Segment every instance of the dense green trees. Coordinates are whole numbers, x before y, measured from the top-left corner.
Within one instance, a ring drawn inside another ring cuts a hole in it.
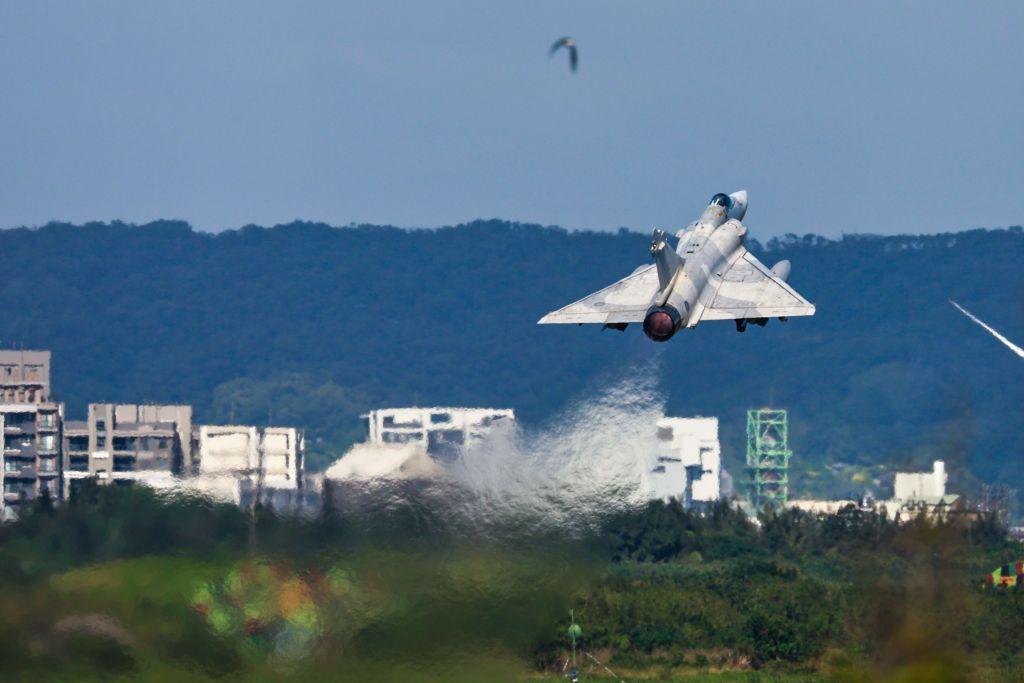
[[[826,668],[837,662],[861,661],[875,676],[935,665],[950,672],[991,668],[1005,672],[1020,664],[1024,650],[1000,636],[999,624],[1024,618],[1016,591],[982,589],[981,578],[992,568],[1022,554],[1019,544],[1007,542],[992,516],[967,524],[935,524],[916,519],[898,525],[885,517],[849,507],[834,515],[817,515],[795,510],[763,514],[756,525],[723,507],[701,517],[676,505],[653,502],[646,508],[616,520],[608,530],[610,554],[618,564],[577,604],[577,619],[590,626],[588,646],[613,650],[621,663],[696,661],[697,656],[731,662],[746,658],[756,665],[810,663]]]
[[[314,461],[322,465],[359,435],[358,414],[381,403],[513,406],[528,425],[540,425],[568,403],[638,372],[655,374],[670,413],[720,416],[726,462],[740,474],[746,408],[766,404],[790,408],[794,491],[818,495],[859,493],[866,484],[884,491],[887,472],[874,465],[925,466],[932,458],[945,457],[961,491],[980,480],[1018,482],[1024,473],[1024,461],[1010,452],[1017,440],[1017,407],[1024,402],[1021,361],[948,306],[954,297],[1013,337],[1024,337],[1024,310],[1019,306],[1024,237],[1019,228],[929,236],[819,238],[790,236],[752,247],[767,262],[790,258],[793,284],[819,307],[817,316],[736,334],[730,325],[707,324],[664,345],[651,344],[632,328],[623,334],[584,328],[540,328],[534,324],[542,314],[606,284],[648,260],[645,235],[627,232],[593,234],[492,221],[442,229],[409,231],[371,226],[339,228],[305,223],[204,234],[168,220],[137,227],[114,223],[0,231],[0,251],[6,264],[0,282],[0,342],[54,349],[56,390],[77,416],[89,401],[181,401],[196,404],[200,420],[292,421],[309,429]]]

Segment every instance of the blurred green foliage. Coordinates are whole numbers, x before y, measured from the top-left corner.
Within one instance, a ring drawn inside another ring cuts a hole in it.
[[[259,510],[254,519],[235,507],[191,499],[164,498],[144,489],[94,487],[67,505],[31,507],[20,521],[0,526],[0,586],[9,598],[0,602],[0,651],[5,679],[76,680],[222,680],[521,680],[534,676],[556,678],[569,653],[569,609],[581,628],[579,647],[630,678],[750,680],[1003,680],[1024,665],[1024,648],[1008,627],[1024,619],[1024,590],[982,589],[981,580],[993,567],[1024,555],[991,518],[963,525],[892,521],[851,508],[829,517],[792,510],[762,515],[757,526],[723,505],[702,516],[659,501],[612,520],[600,535],[582,539],[478,531],[474,534],[379,523],[370,531],[334,514],[307,520],[278,518]],[[585,675],[595,678],[600,670],[583,654]]]

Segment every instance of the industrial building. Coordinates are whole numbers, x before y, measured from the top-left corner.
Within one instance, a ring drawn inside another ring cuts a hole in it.
[[[962,515],[975,512],[967,509],[966,502],[957,494],[946,494],[947,476],[944,461],[938,460],[933,462],[932,472],[904,473],[896,473],[894,480],[894,495],[892,500],[880,502],[891,518],[909,519],[921,515],[936,519],[946,519],[951,516]]]
[[[962,496],[945,492],[948,478],[943,461],[934,461],[931,472],[896,472],[894,478],[893,498],[886,500],[875,500],[868,494],[861,501],[849,500],[788,500],[783,506],[821,514],[834,514],[847,507],[852,506],[867,511],[873,510],[886,515],[891,519],[906,521],[922,516],[930,520],[975,519],[981,512],[977,509],[971,509]]]
[[[156,488],[173,488],[178,477],[189,475],[193,470],[192,407],[185,405],[146,405],[98,403],[88,405],[87,421],[66,421],[64,428],[64,461],[65,497],[72,495],[83,479],[91,478],[102,484],[130,486],[138,482]]]
[[[946,486],[948,479],[943,461],[934,461],[932,472],[911,473],[897,472],[894,478],[894,500],[901,503],[929,499],[938,500],[946,495]]]
[[[0,518],[9,519],[16,517],[19,505],[45,494],[58,499],[62,494],[60,449],[63,405],[52,401],[50,394],[50,351],[13,350],[0,352],[0,459],[3,475],[3,496],[0,502]]]
[[[680,500],[687,508],[717,501],[732,494],[732,480],[721,464],[721,455],[718,419],[713,417],[696,417],[690,418],[666,417],[657,422],[658,449],[650,476],[650,493],[652,498],[669,499],[674,498]]]
[[[419,447],[435,460],[444,462],[454,460],[462,448],[481,438],[499,424],[512,424],[516,418],[512,409],[434,407],[430,408],[395,408],[374,410],[363,416],[368,428],[367,443],[371,445],[404,444]]]

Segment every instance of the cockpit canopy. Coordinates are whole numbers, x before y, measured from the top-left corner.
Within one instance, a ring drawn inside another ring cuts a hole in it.
[[[728,210],[733,206],[733,200],[729,196],[723,193],[717,193],[710,199],[710,205],[716,205]]]

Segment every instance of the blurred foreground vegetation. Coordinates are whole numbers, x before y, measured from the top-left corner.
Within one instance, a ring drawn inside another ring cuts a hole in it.
[[[292,680],[427,681],[563,680],[570,646],[565,635],[571,608],[583,630],[580,660],[585,679],[609,678],[595,659],[626,680],[903,681],[1011,680],[1024,666],[1024,651],[1013,629],[1024,616],[1024,592],[981,588],[983,574],[1024,554],[991,519],[960,527],[912,522],[900,526],[853,509],[825,518],[795,511],[762,517],[760,528],[724,506],[702,517],[661,502],[614,520],[590,539],[518,535],[512,530],[450,528],[439,518],[401,511],[365,520],[325,513],[320,519],[290,520],[195,499],[163,499],[148,491],[97,487],[59,508],[41,500],[18,522],[0,526],[0,669],[4,680]]]

